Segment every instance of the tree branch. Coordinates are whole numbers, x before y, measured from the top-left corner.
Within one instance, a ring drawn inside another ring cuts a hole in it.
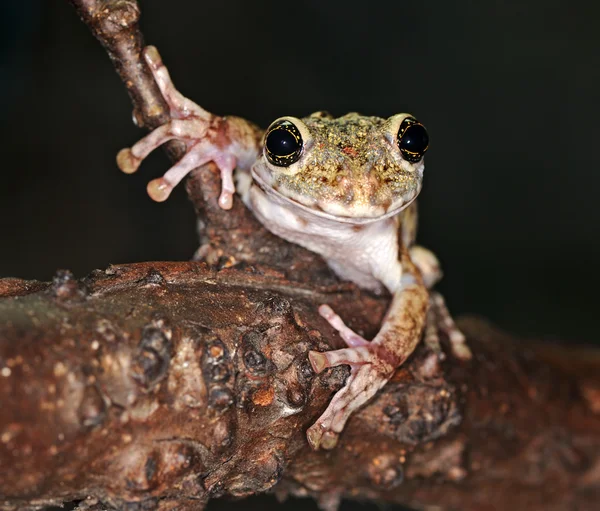
[[[375,297],[347,283],[339,283],[319,257],[269,234],[236,199],[233,210],[224,213],[215,202],[219,192],[218,174],[212,166],[204,166],[188,179],[188,193],[206,228],[200,256],[208,262],[146,263],[109,267],[77,282],[68,272],[59,272],[51,283],[3,279],[0,288],[0,508],[25,509],[84,498],[81,509],[197,509],[210,498],[223,495],[244,496],[273,489],[281,498],[289,494],[314,496],[325,509],[333,509],[343,496],[460,510],[523,509],[595,509],[600,489],[600,357],[520,345],[478,320],[460,322],[476,358],[468,364],[449,358],[441,362],[422,345],[378,396],[350,420],[337,448],[330,453],[310,451],[304,433],[343,382],[348,370],[342,367],[315,376],[307,359],[307,350],[333,347],[339,337],[317,313],[319,303],[330,303],[355,329],[368,337],[376,332],[387,306],[386,297]],[[143,44],[137,25],[140,9],[134,1],[70,0],[108,52],[130,94],[138,124],[151,128],[168,119],[167,109],[139,53]]]
[[[223,495],[244,496],[273,488],[279,495],[311,495],[330,510],[342,496],[453,509],[594,509],[600,482],[600,361],[589,356],[577,358],[558,348],[542,357],[476,319],[460,322],[476,355],[473,363],[442,362],[422,345],[377,398],[351,419],[337,448],[331,453],[310,451],[304,433],[348,374],[343,367],[316,377],[307,360],[308,349],[325,349],[336,333],[315,312],[318,303],[329,303],[367,335],[376,331],[386,306],[385,300],[359,294],[356,289],[318,290],[257,266],[239,265],[219,270],[202,263],[146,263],[110,267],[78,282],[63,271],[50,285],[4,279],[0,304],[0,400],[2,404],[0,458],[2,507],[20,509],[93,496],[107,506],[122,510],[135,501],[150,509],[195,509],[210,498]]]

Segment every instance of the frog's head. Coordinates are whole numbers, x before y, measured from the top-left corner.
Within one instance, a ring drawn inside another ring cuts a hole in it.
[[[265,133],[262,154],[252,168],[254,179],[266,192],[292,202],[321,216],[334,217],[339,220],[355,223],[394,215],[409,205],[417,196],[421,188],[424,165],[423,156],[428,146],[428,135],[422,124],[408,114],[399,114],[386,119],[362,116],[353,112],[335,120],[327,114],[319,112],[305,118],[283,117],[273,122]]]

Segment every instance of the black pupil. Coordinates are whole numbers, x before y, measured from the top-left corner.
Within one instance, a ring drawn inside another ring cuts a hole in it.
[[[429,138],[426,130],[422,125],[416,124],[418,125],[413,125],[407,128],[402,137],[400,143],[400,148],[414,153],[421,154],[427,149],[429,142]]]
[[[284,157],[292,154],[298,150],[299,144],[295,136],[284,128],[278,128],[270,132],[266,141],[266,146],[269,152],[276,156]]]

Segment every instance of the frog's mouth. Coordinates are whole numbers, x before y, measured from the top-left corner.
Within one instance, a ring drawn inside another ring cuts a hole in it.
[[[417,197],[421,189],[421,183],[413,190],[411,190],[402,196],[386,210],[380,207],[381,211],[376,210],[372,216],[357,215],[333,213],[324,210],[316,201],[312,204],[306,204],[296,199],[290,194],[283,193],[266,182],[256,165],[251,170],[253,182],[262,192],[281,205],[296,208],[306,213],[319,217],[349,224],[362,225],[377,222],[395,216],[410,205]]]

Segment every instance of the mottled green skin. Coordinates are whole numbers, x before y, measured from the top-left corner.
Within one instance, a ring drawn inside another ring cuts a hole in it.
[[[386,119],[363,116],[356,113],[351,113],[335,119],[325,113],[317,112],[303,119],[287,118],[300,129],[304,143],[304,149],[299,160],[288,167],[271,166],[263,156],[263,163],[268,166],[271,177],[270,185],[279,193],[305,205],[341,216],[356,217],[378,217],[406,205],[416,197],[421,187],[423,168],[423,161],[413,164],[403,159],[397,144],[398,125],[409,114],[402,114]]]

